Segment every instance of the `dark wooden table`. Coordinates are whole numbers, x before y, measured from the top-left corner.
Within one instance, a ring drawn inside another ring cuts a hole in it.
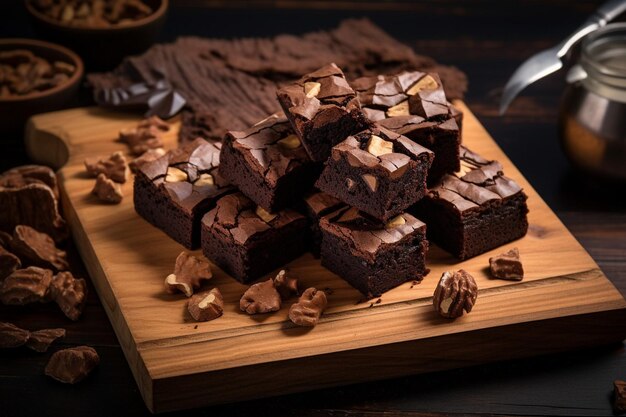
[[[621,292],[626,294],[626,195],[624,186],[602,184],[572,170],[560,151],[556,127],[559,99],[564,86],[563,75],[555,75],[528,89],[504,117],[497,116],[497,99],[506,80],[519,63],[534,52],[557,43],[587,17],[600,1],[538,1],[514,2],[449,0],[412,2],[396,1],[367,2],[322,0],[309,2],[285,1],[228,1],[175,0],[161,41],[189,34],[214,37],[267,36],[285,32],[296,33],[334,27],[344,17],[368,16],[389,33],[442,62],[456,65],[467,72],[471,83],[466,102],[504,150],[585,247]],[[626,377],[626,356],[622,344],[575,352],[318,391],[192,411],[193,415],[326,416],[403,416],[451,414],[576,415],[612,415],[611,402],[612,380]],[[10,321],[27,328],[66,327],[69,333],[62,345],[90,344],[101,354],[101,366],[87,380],[75,386],[63,386],[41,375],[49,354],[37,354],[24,349],[0,351],[0,416],[66,415],[115,416],[148,414],[105,312],[92,288],[83,319],[71,324],[51,304],[24,308],[0,308],[0,321]],[[34,36],[19,1],[5,3],[0,19],[0,37]],[[0,169],[28,162],[18,135],[1,136]],[[83,268],[73,249],[75,268]]]

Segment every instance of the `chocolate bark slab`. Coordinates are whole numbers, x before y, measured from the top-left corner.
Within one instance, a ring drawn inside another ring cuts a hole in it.
[[[517,183],[503,174],[500,162],[487,160],[462,146],[461,151],[462,166],[460,171],[453,175],[447,175],[436,185],[429,189],[428,194],[411,210],[428,225],[429,239],[456,257],[462,260],[470,258],[524,236],[528,228],[526,195]]]
[[[437,74],[414,71],[391,76],[363,77],[351,83],[368,118],[391,130],[406,136],[417,143],[435,152],[435,157],[429,173],[429,183],[433,183],[447,173],[459,171],[459,148],[461,141],[460,131],[457,120],[462,120],[462,113],[448,102],[441,80]]]
[[[146,220],[163,231],[186,248],[195,249],[200,245],[200,221],[202,216],[215,205],[218,198],[235,190],[221,178],[218,171],[220,148],[219,144],[215,145],[198,138],[197,140],[181,148],[169,152],[161,158],[143,165],[137,171],[134,182],[134,206],[137,213]]]
[[[311,236],[311,244],[310,249],[312,253],[316,258],[320,258],[320,249],[322,238],[319,222],[322,217],[334,212],[345,205],[342,201],[326,193],[319,191],[311,192],[303,201],[302,206],[303,211],[309,220],[309,225]]]
[[[433,159],[433,152],[398,134],[379,126],[374,127],[349,137],[333,148],[331,156],[326,163],[322,174],[316,183],[316,187],[383,222],[403,212],[423,197],[426,191],[426,178]]]
[[[278,90],[277,97],[294,130],[312,161],[321,162],[326,160],[330,154],[332,147],[348,136],[366,128],[369,124],[361,109],[354,90],[349,86],[341,69],[332,63],[304,76],[299,80]]]
[[[240,282],[250,282],[298,257],[307,250],[307,219],[296,211],[288,209],[274,213],[268,213],[241,193],[237,192],[226,196],[217,201],[215,208],[208,212],[202,219],[202,248],[204,255]]]
[[[425,258],[428,247],[425,224],[410,214],[406,213],[401,214],[386,224],[381,224],[366,217],[354,208],[347,207],[321,218],[320,225],[323,237],[321,247],[321,259],[322,265],[338,275],[369,298],[375,297],[407,281],[420,281],[426,275]]]
[[[312,187],[322,168],[310,160],[299,139],[294,133],[285,115],[275,113],[247,130],[228,132],[224,140],[220,157],[220,172],[224,179],[236,186],[249,198],[269,212],[274,212],[292,204],[301,199]]]

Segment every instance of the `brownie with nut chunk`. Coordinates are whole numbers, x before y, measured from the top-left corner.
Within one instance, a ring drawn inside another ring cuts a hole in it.
[[[287,209],[273,213],[268,212],[241,193],[237,192],[223,197],[217,201],[216,206],[202,218],[202,248],[204,255],[237,280],[246,283],[256,279],[278,267],[282,266],[304,253],[307,249],[307,220],[303,215],[291,209]]]
[[[522,237],[526,234],[528,227],[526,195],[518,183],[504,175],[501,164],[497,161],[488,160],[462,146],[461,151],[462,169],[453,175],[447,175],[437,184],[428,190],[427,194],[411,211],[428,224],[429,239],[456,257],[462,260],[470,258]]]
[[[446,173],[451,173],[459,170],[459,148],[461,141],[460,129],[458,124],[462,119],[462,113],[448,102],[438,74],[413,71],[390,76],[364,77],[356,80],[350,84],[355,90],[364,112],[369,119],[395,132],[406,136],[417,143],[433,151],[435,155],[429,174],[429,183],[433,183]]]
[[[410,214],[402,213],[385,224],[374,221],[354,208],[346,207],[324,217],[319,221],[322,233],[321,258],[322,265],[341,277],[367,297],[375,297],[407,281],[420,281],[427,273],[425,259],[429,244],[426,238],[426,225]]]
[[[220,146],[197,139],[186,146],[173,150],[156,160],[144,164],[139,167],[134,180],[134,201],[135,211],[142,217],[188,249],[198,248],[200,241],[200,220],[205,213],[214,207],[215,202],[222,196],[235,190],[227,184],[218,173]]]
[[[319,224],[321,218],[337,210],[346,205],[342,201],[324,192],[318,191],[314,191],[305,197],[301,205],[302,210],[309,220],[310,238],[310,251],[316,258],[320,258],[320,249],[322,237]]]
[[[370,129],[358,133],[349,137],[334,147],[321,175],[316,184],[317,188],[335,197],[383,222],[403,212],[423,197],[426,191],[426,178],[433,159],[433,152],[423,147],[403,136],[379,126],[375,126]]]
[[[350,135],[365,129],[369,124],[361,108],[355,92],[346,80],[342,71],[336,64],[332,63],[304,76],[294,83],[283,87],[277,91],[277,97],[285,113],[308,154],[313,161],[322,162],[327,159],[333,146]]]
[[[298,137],[293,131],[289,122],[283,114],[276,113],[244,131],[229,131],[224,139],[220,156],[220,172],[224,179],[235,186],[249,198],[269,212],[280,210],[298,201],[311,189],[321,170],[320,166],[310,160]]]

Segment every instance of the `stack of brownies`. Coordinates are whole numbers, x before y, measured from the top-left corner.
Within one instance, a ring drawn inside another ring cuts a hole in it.
[[[404,282],[421,280],[427,272],[425,261],[429,238],[461,260],[471,257],[523,236],[528,228],[526,197],[518,184],[503,175],[501,164],[480,157],[461,145],[460,125],[463,115],[448,102],[437,74],[407,71],[397,75],[360,78],[349,84],[340,68],[332,63],[278,90],[277,96],[284,113],[271,115],[244,131],[228,132],[219,148],[200,139],[141,167],[135,179],[134,198],[136,212],[190,250],[201,245],[204,255],[239,281],[250,282],[296,258],[308,250],[321,257],[321,263],[370,298],[376,296]]]

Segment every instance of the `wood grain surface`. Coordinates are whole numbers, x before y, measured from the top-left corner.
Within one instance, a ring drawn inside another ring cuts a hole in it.
[[[461,263],[433,245],[427,263],[431,271],[420,285],[407,283],[384,294],[380,300],[363,301],[361,295],[308,254],[286,265],[300,279],[303,288],[312,286],[329,291],[329,306],[319,325],[313,330],[296,327],[287,319],[288,303],[276,314],[251,317],[239,311],[238,302],[246,288],[216,268],[212,284],[219,287],[225,298],[225,313],[219,320],[196,324],[186,313],[184,296],[165,294],[163,283],[182,247],[135,214],[132,199],[132,182],[123,186],[126,197],[120,206],[101,205],[90,193],[94,180],[86,176],[83,162],[86,157],[104,156],[118,150],[126,152],[125,145],[116,141],[118,130],[135,125],[138,119],[94,108],[82,108],[35,116],[27,123],[26,146],[34,160],[58,167],[64,212],[84,262],[111,321],[148,407],[157,412],[287,393],[526,356],[622,340],[626,334],[626,301],[604,276],[595,263],[504,154],[464,104],[457,103],[464,112],[464,144],[485,157],[501,161],[506,174],[519,182],[528,194],[530,232],[525,238]],[[439,277],[445,270],[464,268],[475,276],[480,290],[477,305],[471,314],[453,322],[437,316],[432,307],[432,293]],[[517,246],[520,250],[527,274],[521,283],[491,279],[487,273],[488,257]],[[175,147],[175,128],[167,136],[166,147]],[[208,377],[218,383],[202,384]]]

